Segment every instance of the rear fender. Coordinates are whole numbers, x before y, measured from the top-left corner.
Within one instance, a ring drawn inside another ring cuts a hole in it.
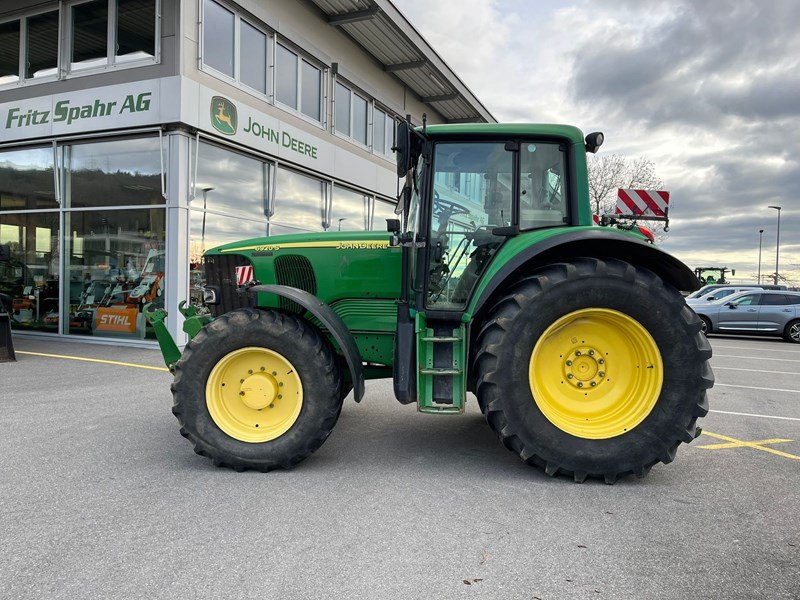
[[[342,320],[330,307],[315,296],[303,290],[288,286],[276,285],[258,285],[248,288],[248,293],[265,293],[272,294],[292,300],[314,315],[327,329],[340,347],[348,366],[353,384],[355,401],[360,402],[364,394],[365,384],[361,355],[351,334]]]
[[[676,258],[650,243],[606,228],[591,227],[548,237],[523,249],[504,263],[500,268],[496,269],[486,285],[482,287],[471,303],[469,312],[474,316],[493,304],[492,300],[499,296],[507,283],[513,281],[539,267],[572,258],[581,257],[616,258],[649,269],[670,285],[681,291],[693,291],[700,288],[700,282],[689,268]]]

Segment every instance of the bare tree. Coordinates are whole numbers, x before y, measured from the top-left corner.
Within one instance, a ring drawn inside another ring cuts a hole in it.
[[[617,154],[612,155],[590,156],[588,165],[590,201],[595,214],[613,213],[616,202],[617,188],[658,190],[662,188],[665,182],[656,175],[654,165],[646,156],[633,159]]]

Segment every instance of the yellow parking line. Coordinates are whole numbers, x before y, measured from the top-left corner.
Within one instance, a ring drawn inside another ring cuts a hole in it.
[[[16,354],[28,355],[63,359],[89,362],[144,369],[158,371],[170,371],[165,367],[159,367],[147,365],[132,363],[76,356],[42,353],[37,352],[21,351],[17,350]]]
[[[721,446],[729,448],[740,447],[746,447],[770,453],[775,455],[794,460],[800,460],[800,456],[784,452],[762,445],[768,443],[778,443],[787,442],[792,440],[781,439],[773,440],[765,440],[753,442],[742,441],[731,437],[703,430],[702,434],[710,437],[728,442],[727,444],[716,444],[700,446],[700,448],[709,449],[716,449]]]
[[[794,441],[789,439],[775,438],[762,440],[743,443],[739,442],[721,443],[698,446],[698,447],[711,450],[727,449],[737,447],[741,447],[746,446],[751,447],[754,445],[761,445],[783,443]]]

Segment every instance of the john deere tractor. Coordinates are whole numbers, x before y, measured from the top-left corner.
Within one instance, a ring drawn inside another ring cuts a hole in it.
[[[386,232],[296,234],[246,240],[218,247],[205,254],[204,306],[181,306],[190,340],[181,354],[165,329],[163,310],[149,313],[173,376],[174,413],[196,452],[225,467],[266,471],[294,466],[320,447],[335,426],[344,400],[352,391],[355,403],[364,399],[366,379],[392,378],[395,398],[425,414],[460,415],[470,391],[503,444],[527,463],[580,482],[589,476],[611,482],[630,473],[643,477],[656,462],[671,463],[680,444],[690,442],[700,433],[695,422],[708,411],[706,390],[712,386],[711,352],[696,314],[687,307],[679,290],[695,290],[699,283],[690,269],[634,232],[593,225],[589,201],[586,154],[597,151],[603,136],[563,125],[459,124],[414,128],[405,121],[398,124],[396,147],[397,174],[407,182],[398,200],[398,219],[389,219]]]

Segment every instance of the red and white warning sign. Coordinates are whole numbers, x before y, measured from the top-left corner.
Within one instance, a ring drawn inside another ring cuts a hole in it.
[[[618,193],[615,214],[654,216],[661,217],[665,217],[665,211],[669,205],[669,191],[664,191],[625,189],[618,189]]]
[[[253,281],[254,277],[254,271],[252,265],[245,266],[236,266],[235,269],[237,284],[240,286],[245,285]]]

